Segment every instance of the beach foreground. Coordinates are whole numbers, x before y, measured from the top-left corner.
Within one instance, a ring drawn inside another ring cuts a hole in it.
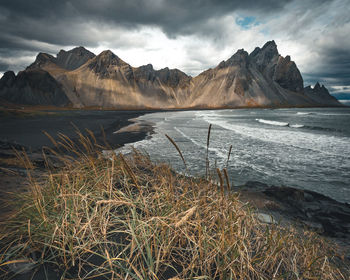
[[[65,143],[57,144],[56,150],[66,150],[68,154],[75,153],[76,157],[52,153],[60,163],[60,167],[47,161],[47,174],[39,178],[29,176],[28,191],[21,193],[13,193],[8,205],[14,210],[1,224],[1,271],[4,277],[10,277],[17,273],[16,279],[26,279],[31,276],[35,279],[77,279],[171,279],[186,279],[200,277],[208,279],[298,279],[303,278],[332,279],[348,279],[348,263],[334,245],[313,232],[290,226],[281,226],[273,222],[261,221],[261,216],[248,204],[241,202],[239,193],[232,191],[225,170],[217,170],[218,184],[204,178],[190,178],[176,173],[164,164],[154,165],[147,156],[135,150],[133,155],[125,156],[120,154],[101,152],[96,147],[94,137],[81,135],[77,138],[80,145],[76,145],[67,138]],[[24,155],[22,159],[30,174],[34,168]]]
[[[67,279],[185,279],[204,276],[208,279],[270,279],[274,277],[286,279],[314,278],[325,279],[348,279],[349,264],[347,244],[341,243],[344,236],[339,227],[331,232],[318,231],[326,237],[319,236],[310,222],[310,229],[305,228],[306,222],[297,224],[295,220],[303,212],[309,216],[310,193],[306,202],[302,191],[289,190],[289,201],[283,201],[277,197],[287,190],[274,190],[275,199],[268,193],[269,187],[255,182],[240,188],[233,187],[226,169],[212,170],[210,178],[196,178],[180,175],[164,164],[153,164],[147,156],[135,150],[132,154],[124,155],[105,150],[92,133],[79,133],[72,139],[63,135],[57,135],[43,157],[37,150],[32,152],[19,145],[11,147],[17,148],[17,159],[5,153],[11,144],[3,143],[2,190],[2,207],[0,240],[1,246],[0,272],[2,277],[13,279],[59,279],[63,277]],[[131,125],[118,131],[115,135],[122,134],[144,136],[149,129],[138,125]],[[349,207],[325,198],[327,204],[347,217]],[[316,195],[313,202],[313,207],[323,200]],[[343,222],[341,218],[332,225],[339,225]],[[268,213],[275,210],[272,216]],[[280,219],[275,218],[280,213]]]
[[[32,141],[39,132],[34,129],[27,131],[22,135],[13,133],[21,144],[2,141],[1,146],[1,197],[2,203],[1,226],[1,275],[6,278],[17,279],[45,279],[76,278],[117,279],[121,277],[128,279],[185,279],[196,276],[206,276],[210,279],[270,279],[274,276],[289,279],[312,277],[324,279],[347,279],[350,259],[348,219],[350,215],[350,206],[315,193],[291,188],[280,188],[256,182],[249,182],[239,187],[233,186],[226,169],[214,169],[209,172],[210,178],[187,177],[176,173],[166,165],[152,163],[148,156],[134,150],[133,154],[123,155],[111,151],[129,142],[141,140],[152,132],[152,123],[129,121],[144,112],[125,112],[101,114],[94,112],[73,112],[54,115],[51,129],[57,127],[70,135],[56,134],[51,138],[46,136],[45,149],[41,149]],[[89,121],[89,130],[73,133],[67,122],[73,113],[81,124]],[[47,112],[41,112],[39,116],[32,117],[28,122],[40,124],[48,116]],[[20,124],[20,116],[7,118]],[[98,129],[102,123],[108,133],[101,133]],[[112,141],[112,145],[103,146],[107,141]],[[96,122],[91,123],[91,117],[95,118]]]

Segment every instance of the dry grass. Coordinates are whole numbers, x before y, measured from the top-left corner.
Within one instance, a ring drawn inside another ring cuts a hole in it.
[[[10,157],[6,158],[0,158],[0,165],[3,166],[12,166],[21,167],[25,168],[26,167],[21,160],[16,157]]]
[[[312,232],[300,232],[293,228],[283,228],[277,225],[263,225],[255,217],[253,211],[239,200],[238,194],[227,190],[228,181],[224,183],[224,177],[219,169],[220,186],[203,179],[188,178],[175,173],[167,165],[154,165],[148,157],[136,151],[130,156],[114,155],[107,160],[95,147],[93,137],[80,136],[80,148],[63,136],[57,146],[75,153],[77,157],[61,156],[65,166],[58,170],[48,169],[47,179],[40,183],[30,177],[30,191],[17,195],[13,202],[16,210],[10,218],[0,225],[1,233],[0,277],[9,277],[8,264],[29,261],[38,265],[43,264],[53,269],[58,267],[63,279],[170,279],[269,279],[348,279],[349,275],[344,274],[343,264],[335,249]]]

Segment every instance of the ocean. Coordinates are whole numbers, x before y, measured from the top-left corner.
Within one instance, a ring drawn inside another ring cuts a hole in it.
[[[342,202],[350,202],[350,108],[310,108],[306,109],[294,108],[292,109],[241,109],[186,111],[152,113],[136,118],[140,122],[150,122],[154,127],[154,133],[141,141],[127,145],[123,149],[128,149],[133,146],[149,154],[153,161],[169,163],[176,171],[195,176],[205,176],[207,134],[209,124],[212,124],[210,139],[209,153],[210,167],[227,168],[229,176],[234,185],[241,185],[248,181],[257,181],[271,185],[294,187],[318,192]],[[182,152],[188,166],[187,172],[177,151],[164,134],[169,135],[177,144]],[[232,148],[230,159],[227,163],[228,154],[231,144]]]

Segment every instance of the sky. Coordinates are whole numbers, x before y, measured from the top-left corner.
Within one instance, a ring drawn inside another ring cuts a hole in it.
[[[9,70],[20,71],[33,62],[38,52],[45,52],[55,55],[61,49],[68,50],[76,46],[83,46],[96,54],[108,48],[125,61],[135,67],[151,63],[156,70],[166,67],[179,69],[190,75],[194,76],[207,69],[213,67],[232,56],[237,50],[243,48],[250,53],[257,46],[262,47],[268,40],[275,40],[281,55],[289,55],[295,61],[303,76],[305,85],[313,85],[318,81],[326,86],[338,99],[350,100],[350,0],[180,0],[4,0],[0,0],[0,75]]]

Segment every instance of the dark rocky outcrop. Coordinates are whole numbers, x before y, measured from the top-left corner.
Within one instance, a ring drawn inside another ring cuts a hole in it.
[[[95,73],[102,78],[116,77],[115,76],[115,71],[114,71],[110,69],[114,66],[120,67],[129,66],[129,65],[112,52],[110,50],[106,50],[101,53],[89,62],[88,65],[89,69]]]
[[[288,187],[269,186],[259,182],[247,182],[245,185],[237,188],[243,192],[248,192],[257,194],[260,201],[265,201],[264,205],[268,206],[261,210],[271,214],[276,217],[275,220],[284,219],[288,219],[294,222],[300,223],[313,229],[326,236],[339,238],[346,241],[350,244],[350,205],[346,203],[342,203],[323,195],[313,191],[297,189]]]
[[[330,94],[326,87],[323,84],[322,86],[317,82],[314,87],[315,88],[311,88],[311,86],[308,86],[304,88],[305,95],[309,97],[311,99],[317,104],[325,106],[340,106],[340,104],[338,100]]]
[[[26,70],[38,69],[42,69],[48,64],[52,63],[56,64],[56,58],[49,54],[45,53],[39,53],[36,58],[34,62],[26,68],[28,69]]]
[[[38,54],[35,61],[31,65],[26,68],[28,69],[45,69],[45,67],[51,64],[66,70],[74,70],[78,68],[89,60],[96,56],[94,54],[83,47],[77,47],[68,51],[62,50],[58,53],[56,57],[49,54],[43,53]]]
[[[177,69],[170,69],[166,67],[167,68],[160,69],[162,70],[155,71],[155,75],[159,78],[160,82],[172,88],[175,88],[179,86],[179,87],[184,88],[188,86],[191,79],[191,77],[187,75],[183,72]]]
[[[0,80],[0,89],[5,88],[11,88],[14,83],[16,79],[16,76],[14,72],[12,71],[6,71],[3,76]]]
[[[301,75],[295,63],[291,60],[290,56],[282,57],[278,52],[276,43],[274,41],[270,41],[265,44],[262,49],[257,48],[249,55],[252,65],[256,64],[259,70],[268,78],[274,81],[279,84],[283,88],[295,92],[303,92],[303,80]]]
[[[61,67],[68,70],[74,70],[78,68],[84,64],[89,60],[95,57],[95,54],[94,54],[83,47],[78,47],[68,51],[62,50],[57,54],[56,63]]]
[[[272,79],[277,82],[280,86],[286,89],[296,92],[303,92],[303,80],[301,75],[299,71],[294,62],[290,60],[290,56],[286,56],[286,59],[281,56],[280,56],[277,63]]]
[[[261,48],[257,47],[249,56],[252,65],[256,65],[259,71],[263,72],[266,76],[271,78],[273,76],[274,68],[278,61],[279,55],[275,41],[269,41]]]
[[[12,103],[18,104],[37,105],[68,106],[70,102],[61,85],[46,71],[39,69],[34,69],[25,71],[19,72],[17,76],[11,71],[5,73],[0,81],[0,98]]]

